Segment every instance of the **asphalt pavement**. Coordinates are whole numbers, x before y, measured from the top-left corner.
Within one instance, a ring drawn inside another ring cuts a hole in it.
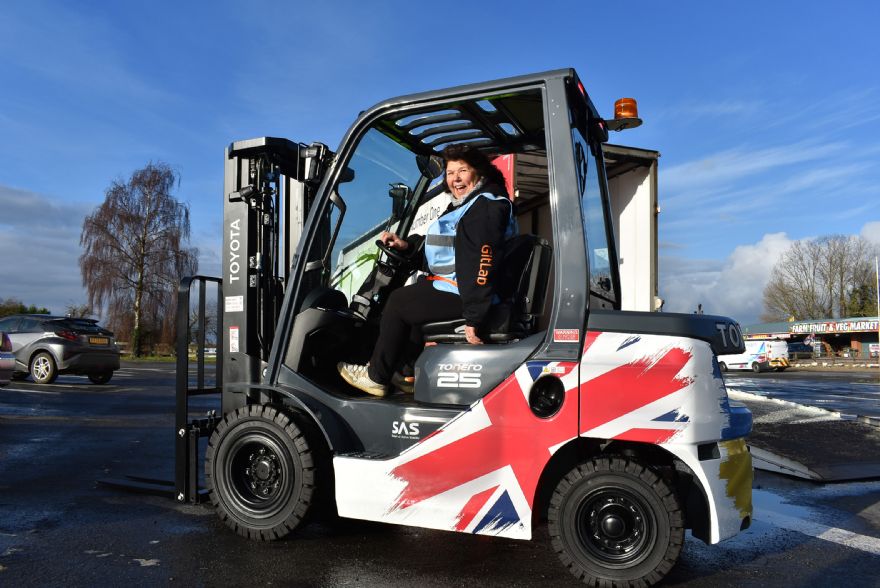
[[[546,539],[546,529],[540,526],[533,541],[525,542],[338,519],[314,520],[281,542],[257,543],[242,539],[226,528],[207,505],[181,505],[172,499],[125,493],[98,485],[96,479],[134,474],[170,479],[173,472],[174,364],[126,364],[109,385],[95,387],[84,378],[64,375],[50,387],[19,381],[0,391],[0,586],[192,585],[201,586],[279,585],[284,586],[580,586],[558,561]],[[876,586],[880,577],[880,481],[822,485],[757,471],[754,495],[755,519],[751,528],[725,543],[710,547],[688,536],[681,560],[664,582],[670,586]],[[835,380],[816,379],[816,386],[831,385]],[[790,381],[810,385],[796,376]]]

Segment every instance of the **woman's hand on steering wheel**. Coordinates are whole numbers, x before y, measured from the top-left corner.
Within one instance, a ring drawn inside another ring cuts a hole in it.
[[[409,248],[409,243],[392,232],[384,231],[376,242],[377,247],[387,255],[391,259],[399,263],[408,263],[409,259],[402,252]]]
[[[409,243],[401,238],[393,232],[383,231],[379,239],[382,243],[394,249],[405,250],[409,248]]]

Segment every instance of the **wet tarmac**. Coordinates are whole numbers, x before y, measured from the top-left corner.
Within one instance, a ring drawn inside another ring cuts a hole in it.
[[[248,541],[229,531],[207,505],[179,505],[171,499],[123,493],[97,485],[95,479],[133,474],[170,479],[173,471],[173,364],[128,364],[108,386],[92,386],[85,378],[63,377],[50,387],[17,382],[0,391],[0,586],[194,585],[199,586],[580,586],[558,561],[548,544],[544,527],[538,528],[536,540],[524,542],[337,519],[313,521],[285,540],[268,544]],[[666,579],[667,586],[876,586],[880,577],[880,482],[873,481],[823,486],[758,471],[755,489],[755,520],[751,528],[721,545],[707,546],[688,536],[681,560]],[[842,388],[843,380],[814,379]],[[805,379],[794,377],[797,386],[810,386]]]
[[[849,416],[862,416],[880,418],[880,370],[867,370],[847,372],[837,371],[798,370],[797,368],[791,368],[783,372],[767,372],[759,373],[730,371],[724,374],[725,382],[728,389],[792,402],[802,405],[822,408]]]

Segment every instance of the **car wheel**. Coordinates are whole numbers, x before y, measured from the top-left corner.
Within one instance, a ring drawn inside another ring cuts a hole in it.
[[[727,372],[728,370],[727,366],[725,362],[719,362],[719,368],[721,372]]]
[[[100,385],[105,384],[111,380],[113,376],[112,370],[107,372],[103,372],[88,374],[88,378],[92,383]]]
[[[591,586],[644,586],[659,582],[675,564],[681,552],[684,536],[683,516],[676,496],[663,480],[635,460],[617,457],[595,459],[574,468],[559,482],[552,496],[548,516],[548,527],[552,545],[562,561],[576,577]]]
[[[57,370],[55,362],[52,356],[47,352],[40,352],[31,359],[30,370],[30,374],[34,382],[42,384],[51,384],[57,377]]]
[[[271,406],[254,405],[240,408],[226,415],[212,434],[207,447],[205,462],[206,486],[218,514],[223,521],[240,535],[256,540],[272,540],[281,538],[300,525],[312,506],[315,484],[315,469],[312,451],[304,434],[288,415]]]
[[[759,363],[755,362],[751,365],[752,372],[758,373],[761,372],[761,367]]]

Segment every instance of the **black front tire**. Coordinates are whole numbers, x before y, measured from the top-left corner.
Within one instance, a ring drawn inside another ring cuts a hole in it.
[[[251,539],[267,541],[282,538],[300,525],[312,507],[315,487],[315,469],[313,453],[305,436],[289,415],[271,406],[254,405],[240,408],[226,415],[212,434],[207,447],[205,462],[206,485],[218,514],[226,524],[240,535]]]
[[[102,385],[107,383],[111,380],[113,376],[113,371],[104,372],[88,374],[88,379],[93,383],[98,385]]]
[[[33,357],[30,364],[30,374],[34,382],[41,384],[51,384],[57,377],[57,367],[54,359],[50,353],[46,352],[40,352]]]
[[[754,361],[752,365],[751,366],[752,371],[755,373],[760,373],[761,371],[761,367],[759,363],[755,362]]]
[[[632,459],[617,457],[602,457],[580,465],[571,470],[558,484],[551,499],[548,515],[551,543],[561,560],[577,578],[592,586],[644,586],[658,583],[674,566],[681,552],[684,536],[683,516],[676,496],[666,483],[650,470]]]

